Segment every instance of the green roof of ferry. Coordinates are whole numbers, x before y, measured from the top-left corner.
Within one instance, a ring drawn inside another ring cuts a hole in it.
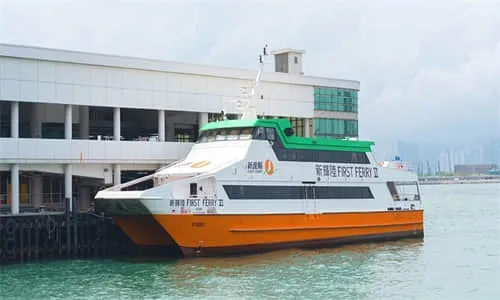
[[[310,138],[295,136],[297,135],[287,136],[284,134],[284,130],[291,127],[291,122],[287,119],[279,119],[277,118],[273,119],[235,120],[227,120],[207,123],[199,130],[201,131],[230,128],[255,127],[274,127],[281,138],[285,147],[292,149],[331,150],[363,152],[371,152],[371,147],[374,143],[370,141],[357,141],[337,139],[321,138],[314,137]]]

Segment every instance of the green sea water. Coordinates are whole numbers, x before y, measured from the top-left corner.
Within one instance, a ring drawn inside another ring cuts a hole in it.
[[[289,250],[236,257],[188,259],[153,259],[125,257],[115,259],[58,261],[4,266],[0,268],[0,299],[239,299],[472,299],[500,299],[500,184],[465,184],[457,185],[422,186],[422,195],[425,202],[425,239],[349,246],[317,250]]]

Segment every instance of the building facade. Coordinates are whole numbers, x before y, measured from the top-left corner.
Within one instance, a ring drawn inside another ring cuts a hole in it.
[[[197,139],[199,126],[220,118],[223,110],[227,118],[235,118],[239,114],[238,101],[255,78],[255,71],[147,59],[14,45],[0,44],[0,209],[14,213],[43,206],[62,207],[66,198],[77,198],[78,207],[73,209],[86,209],[98,189],[105,185],[116,184],[152,172],[159,167],[183,158]],[[313,77],[302,73],[302,51],[285,49],[273,53],[276,60],[275,72],[265,72],[257,92],[257,110],[261,117],[290,117],[297,135],[337,138],[358,136],[357,120],[359,81]]]

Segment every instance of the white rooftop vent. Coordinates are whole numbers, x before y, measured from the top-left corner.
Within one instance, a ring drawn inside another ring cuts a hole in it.
[[[270,52],[274,55],[275,63],[275,72],[279,72],[292,74],[299,75],[303,75],[302,62],[302,55],[306,52],[303,50],[299,50],[287,48],[286,49],[282,49]]]

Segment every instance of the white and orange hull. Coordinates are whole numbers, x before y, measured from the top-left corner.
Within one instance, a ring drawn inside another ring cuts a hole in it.
[[[120,191],[120,187],[101,191],[96,197],[102,210],[117,217],[117,222],[137,245],[158,246],[176,244],[186,256],[198,256],[240,253],[291,247],[321,247],[347,243],[418,237],[423,237],[423,208],[418,187],[417,175],[407,171],[379,167],[370,153],[365,155],[365,159],[355,153],[335,152],[338,157],[325,157],[318,154],[307,156],[302,152],[275,155],[273,144],[265,140],[216,142],[196,145],[185,160],[157,172],[154,176],[154,187],[141,191]],[[337,159],[348,162],[293,161],[299,159]]]
[[[406,238],[417,238],[423,236],[423,211],[419,210],[407,211],[353,213],[299,214],[249,215],[153,215],[156,221],[180,248],[184,256],[204,256],[226,254],[235,254],[294,247],[324,247],[346,243],[365,242]],[[157,231],[134,231],[118,222],[134,242],[151,244],[160,242],[169,243],[168,239],[162,240]]]

